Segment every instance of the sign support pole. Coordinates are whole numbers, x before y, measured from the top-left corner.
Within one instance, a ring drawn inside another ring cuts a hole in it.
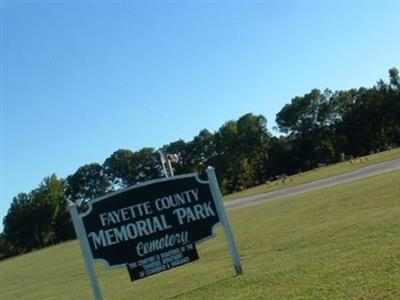
[[[209,166],[206,171],[208,178],[210,182],[211,192],[213,196],[216,205],[217,211],[222,223],[224,229],[228,244],[231,254],[235,270],[237,275],[243,274],[243,272],[239,255],[231,227],[229,219],[226,213],[221,192],[216,178],[215,171],[213,167]]]
[[[103,300],[101,291],[96,275],[90,250],[89,242],[88,242],[85,229],[79,216],[76,204],[70,202],[68,206],[72,219],[75,231],[80,244],[88,274],[90,279],[94,295],[96,300]]]

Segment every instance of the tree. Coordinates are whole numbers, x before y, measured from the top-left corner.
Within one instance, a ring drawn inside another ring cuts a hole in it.
[[[4,233],[0,233],[0,260],[17,254],[12,252],[12,247],[9,242],[6,238]]]
[[[38,218],[36,208],[32,200],[31,194],[21,193],[14,198],[10,207],[3,221],[4,228],[3,232],[4,236],[10,247],[9,251],[13,253],[25,253],[39,246],[39,242],[35,233],[34,232],[32,224],[35,224]]]
[[[52,243],[52,235],[46,227],[49,226],[52,213],[51,206],[46,203],[41,203],[37,201],[32,193],[29,194],[21,193],[13,199],[13,201],[9,210],[3,221],[5,238],[9,242],[12,253],[23,253],[31,251],[31,250],[41,248]]]
[[[322,162],[334,162],[337,158],[336,144],[333,124],[338,116],[334,109],[332,97],[333,95],[331,91],[327,90],[323,93],[316,89],[301,97],[297,97],[293,98],[290,104],[286,104],[276,117],[276,121],[280,130],[281,131],[290,135],[292,142],[294,151],[299,154],[299,168],[311,168]]]
[[[237,121],[230,121],[225,123],[214,136],[214,154],[211,161],[215,166],[222,185],[223,192],[228,193],[255,185],[261,182],[264,182],[267,177],[267,164],[270,135],[266,127],[267,120],[261,115],[255,115],[248,113],[239,118]]]
[[[400,80],[399,71],[395,68],[391,68],[389,71],[390,84],[391,84],[392,89],[397,90],[399,90],[400,88]]]
[[[285,133],[301,134],[305,134],[317,128],[321,128],[327,126],[331,123],[333,111],[329,101],[331,95],[331,91],[327,90],[323,93],[317,89],[313,89],[311,92],[301,97],[297,97],[293,98],[290,104],[286,104],[276,116],[276,121],[280,130]]]
[[[261,115],[255,115],[248,113],[238,119],[237,123],[238,137],[238,149],[241,160],[245,162],[251,170],[252,176],[246,187],[265,182],[267,174],[266,165],[267,167],[268,154],[270,135],[266,127],[267,121],[265,117]]]
[[[154,148],[143,148],[138,151],[134,153],[135,161],[138,167],[138,173],[136,179],[137,183],[161,177],[161,168],[158,156]]]
[[[42,237],[48,240],[52,243],[56,243],[70,239],[75,236],[67,204],[66,198],[64,194],[64,181],[60,179],[54,174],[44,179],[38,189],[34,190],[32,193],[34,200],[42,205],[48,205],[51,209],[51,215],[50,220],[46,222],[46,228],[42,231],[46,234]]]
[[[222,190],[224,194],[232,192],[234,190],[235,180],[235,175],[237,175],[238,155],[237,147],[238,143],[238,139],[237,122],[232,120],[222,125],[216,133],[215,136],[216,155],[213,160],[213,166],[215,167],[217,176],[221,183],[224,182],[222,186]]]
[[[215,138],[213,134],[207,130],[204,129],[199,132],[199,134],[193,138],[193,140],[186,144],[186,157],[182,160],[188,165],[189,165],[192,172],[204,173],[208,165],[213,165],[213,160],[217,153],[216,150]]]
[[[387,98],[388,98],[385,107],[386,119],[385,117],[387,127],[388,141],[388,145],[400,145],[400,121],[399,123],[400,117],[400,80],[399,71],[395,68],[389,69],[389,74],[391,87],[388,93]]]
[[[268,178],[272,178],[276,175],[285,173],[289,174],[297,172],[299,168],[298,159],[292,148],[293,146],[291,139],[285,136],[278,137],[272,137],[270,143],[268,153],[267,170],[267,174]]]
[[[3,245],[7,245],[10,254],[16,254],[23,253],[72,238],[74,234],[66,202],[63,191],[63,182],[54,174],[49,177],[44,178],[39,187],[35,189],[28,194],[24,193],[19,194],[14,198],[11,206],[3,222],[4,228]]]
[[[136,183],[138,177],[139,171],[135,155],[131,150],[124,149],[120,149],[116,151],[110,156],[106,159],[103,165],[104,171],[116,187],[127,187]]]
[[[103,169],[101,165],[97,163],[90,163],[92,164],[87,164],[81,167],[72,175],[68,176],[66,180],[66,184],[65,193],[68,199],[79,204],[103,195],[112,190],[112,186],[110,181]]]

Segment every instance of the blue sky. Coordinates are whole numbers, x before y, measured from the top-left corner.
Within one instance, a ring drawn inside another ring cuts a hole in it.
[[[266,115],[269,129],[274,125],[275,114],[295,96],[304,94],[313,88],[345,89],[354,87],[371,86],[380,78],[387,80],[387,70],[393,66],[400,67],[400,2],[242,2],[161,2],[141,2],[75,1],[71,3],[53,1],[31,2],[13,2],[1,3],[1,194],[0,219],[5,215],[14,196],[20,192],[28,192],[39,185],[42,178],[55,173],[62,178],[72,173],[81,165],[92,162],[102,163],[113,151],[122,148],[136,150],[145,146],[158,147],[181,138],[189,140],[204,128],[215,131],[227,120],[236,118],[248,112]]]

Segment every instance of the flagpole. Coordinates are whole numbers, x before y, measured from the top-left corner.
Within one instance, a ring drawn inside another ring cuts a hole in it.
[[[160,160],[162,165],[165,177],[169,177],[164,163],[165,159],[165,158],[164,154],[160,151],[156,151],[158,152],[160,156]]]
[[[170,159],[167,157],[168,166],[169,166],[170,174],[171,176],[175,176],[174,175],[171,163]]]

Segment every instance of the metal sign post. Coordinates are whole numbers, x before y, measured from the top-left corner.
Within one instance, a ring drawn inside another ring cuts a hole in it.
[[[88,274],[90,279],[94,295],[96,300],[103,300],[101,291],[94,268],[92,256],[90,251],[90,247],[88,241],[86,237],[86,232],[81,219],[78,214],[77,205],[74,203],[70,202],[68,206],[72,218],[73,224],[77,237],[78,238],[83,255]]]
[[[222,195],[216,177],[214,168],[209,166],[206,171],[210,184],[212,194],[215,201],[216,206],[218,214],[222,223],[227,239],[233,262],[236,273],[239,275],[243,274],[243,272],[239,255],[229,220],[224,207]]]

